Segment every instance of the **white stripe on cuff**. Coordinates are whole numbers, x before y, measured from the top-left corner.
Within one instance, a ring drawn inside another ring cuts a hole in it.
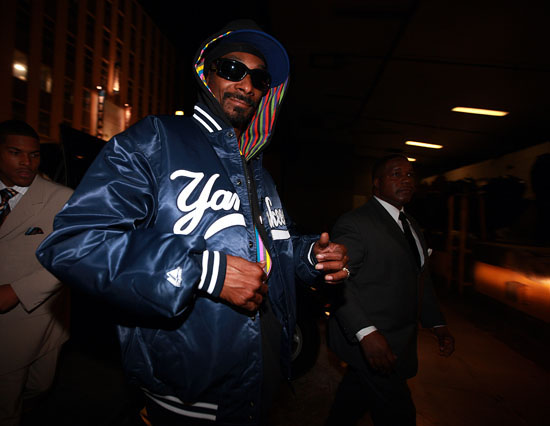
[[[214,256],[212,270],[212,274],[207,292],[211,295],[216,286],[217,278],[218,278],[220,259],[220,255],[218,251],[213,252]]]
[[[208,265],[209,253],[206,249],[203,253],[202,258],[202,271],[200,281],[198,287],[198,289],[202,289],[203,286],[205,281],[208,269]]]

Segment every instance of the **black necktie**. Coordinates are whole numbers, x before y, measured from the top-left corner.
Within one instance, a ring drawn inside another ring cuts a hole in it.
[[[2,225],[5,219],[11,210],[9,204],[9,200],[13,197],[19,192],[11,188],[5,188],[0,191],[1,198],[0,205],[0,226]]]
[[[414,255],[417,266],[420,268],[421,264],[420,256],[415,239],[410,228],[408,221],[404,213],[400,212],[399,216],[399,220],[401,221],[406,239]]]

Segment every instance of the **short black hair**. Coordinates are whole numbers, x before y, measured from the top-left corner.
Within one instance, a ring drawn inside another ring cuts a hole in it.
[[[397,158],[401,158],[407,160],[408,162],[408,158],[405,155],[401,154],[392,154],[385,156],[377,160],[374,165],[372,171],[372,177],[373,183],[375,178],[377,178],[381,176],[384,170],[387,163],[392,160]]]
[[[8,120],[0,123],[0,143],[4,143],[7,136],[12,135],[27,136],[35,139],[39,142],[39,136],[35,130],[31,126],[25,122],[20,120]]]

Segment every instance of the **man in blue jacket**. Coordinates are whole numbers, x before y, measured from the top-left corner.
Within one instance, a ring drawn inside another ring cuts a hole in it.
[[[290,346],[295,322],[295,274],[308,283],[323,275],[326,282],[339,282],[348,276],[346,247],[329,241],[329,236],[295,236],[270,176],[262,167],[262,150],[269,141],[288,81],[289,63],[285,49],[278,41],[249,22],[235,22],[206,40],[193,61],[200,94],[192,117],[148,117],[111,140],[97,158],[61,214],[56,217],[54,232],[36,252],[40,261],[63,281],[99,296],[127,312],[127,322],[118,326],[124,365],[128,377],[145,391],[148,414],[153,424],[217,424],[236,425],[259,424],[265,421],[268,404],[282,374],[288,376]]]

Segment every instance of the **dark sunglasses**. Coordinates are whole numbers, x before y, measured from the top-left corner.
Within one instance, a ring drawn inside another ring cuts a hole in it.
[[[236,60],[225,58],[219,58],[212,63],[211,71],[215,71],[218,76],[227,80],[235,82],[241,81],[248,75],[250,75],[252,84],[255,88],[265,93],[269,90],[271,82],[271,76],[266,70],[258,69],[250,69],[245,65],[243,63]]]

